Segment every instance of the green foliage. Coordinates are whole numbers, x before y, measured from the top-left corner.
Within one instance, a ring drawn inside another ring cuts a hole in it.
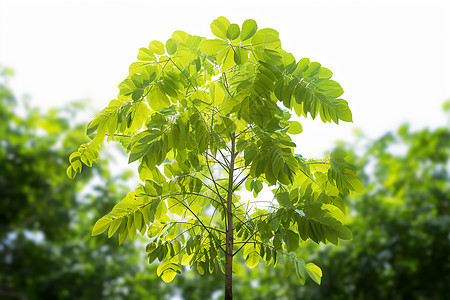
[[[235,255],[241,251],[248,267],[255,267],[261,259],[267,265],[285,262],[288,276],[292,268],[302,285],[308,277],[319,284],[322,273],[316,265],[309,264],[292,254],[302,242],[311,239],[316,242],[338,244],[339,239],[352,239],[351,231],[341,222],[345,209],[341,198],[353,191],[361,193],[362,184],[350,165],[345,162],[345,152],[338,150],[322,160],[307,160],[293,152],[296,146],[289,134],[300,134],[303,126],[297,121],[290,121],[292,111],[301,116],[315,118],[318,114],[323,122],[351,121],[352,117],[346,101],[339,98],[343,93],[341,86],[331,79],[332,72],[318,63],[305,58],[298,61],[282,48],[278,32],[270,28],[258,29],[255,20],[246,20],[241,27],[220,16],[211,23],[211,31],[218,38],[208,39],[177,31],[164,43],[152,41],[148,47],[139,49],[138,61],[130,65],[128,77],[119,84],[119,95],[88,124],[87,133],[91,139],[71,155],[67,175],[72,178],[81,172],[83,164],[89,166],[95,161],[104,140],[120,142],[129,155],[129,162],[139,162],[138,172],[142,183],[95,224],[92,236],[108,231],[108,237],[118,233],[119,243],[135,237],[136,231],[152,240],[147,247],[149,262],[160,261],[157,273],[165,281],[171,281],[182,269],[179,265],[188,265],[202,274],[225,272],[225,255]],[[225,248],[228,231],[234,231],[233,249]],[[251,199],[240,187],[244,184],[257,199]],[[265,184],[272,189],[272,196],[261,193]],[[258,199],[264,194],[268,201]]]
[[[350,225],[354,232],[354,241],[344,245],[338,249],[323,249],[317,258],[326,265],[328,277],[322,289],[316,291],[316,298],[351,299],[446,299],[450,291],[449,285],[450,263],[447,256],[450,251],[449,235],[450,223],[450,131],[448,127],[411,132],[406,124],[399,128],[397,133],[389,133],[371,144],[365,155],[361,157],[352,154],[354,163],[365,172],[361,175],[365,178],[367,189],[365,194],[350,202],[351,208],[357,213]]]
[[[235,282],[235,297],[241,299],[444,299],[449,293],[450,267],[447,256],[450,251],[448,239],[450,214],[450,171],[448,163],[450,158],[450,132],[448,127],[421,130],[414,132],[405,125],[398,128],[397,133],[389,133],[377,140],[369,141],[363,137],[355,145],[344,145],[349,149],[357,149],[365,155],[359,155],[349,150],[349,160],[355,166],[365,183],[365,193],[361,196],[353,195],[345,199],[347,210],[353,212],[346,217],[345,222],[353,231],[353,241],[341,243],[340,247],[331,247],[327,245],[318,245],[310,241],[301,243],[296,252],[297,257],[319,264],[324,271],[320,287],[316,285],[299,286],[297,276],[290,276],[284,280],[280,280],[286,271],[284,267],[268,268],[261,264],[252,269],[241,269]],[[184,279],[175,281],[184,298],[189,299],[189,294],[210,291],[203,298],[211,298],[214,290],[222,289],[219,282],[204,282],[197,277]]]
[[[51,109],[47,112],[41,112],[37,109],[28,107],[28,103],[18,101],[7,86],[8,78],[0,67],[0,263],[0,299],[143,299],[161,299],[166,290],[146,274],[157,269],[151,266],[140,271],[142,267],[133,248],[118,248],[112,240],[89,239],[89,228],[93,225],[92,216],[107,213],[116,199],[123,196],[122,182],[125,177],[110,178],[104,162],[83,173],[76,182],[68,179],[65,174],[66,160],[75,145],[86,141],[83,127],[72,120],[79,119],[80,110],[74,104],[62,110]],[[149,290],[133,287],[136,280]],[[95,178],[96,184],[89,183]]]

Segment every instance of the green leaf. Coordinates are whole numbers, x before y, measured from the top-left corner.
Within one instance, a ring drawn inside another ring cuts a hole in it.
[[[296,250],[299,246],[300,245],[299,240],[299,235],[291,230],[287,230],[285,233],[285,242],[287,250],[287,251],[291,252]]]
[[[286,131],[290,134],[300,134],[303,130],[302,126],[299,122],[295,121],[293,121],[289,123],[288,131]]]
[[[107,216],[103,216],[105,217],[100,218],[95,224],[92,231],[92,236],[95,236],[100,234],[104,232],[110,226],[111,222],[111,217]]]
[[[263,186],[262,182],[258,180],[255,180],[254,183],[254,187],[253,189],[258,195],[261,190],[262,190]]]
[[[308,263],[307,265],[306,263],[306,270],[310,278],[315,282],[320,285],[321,284],[322,270],[316,265],[312,263]]]
[[[252,268],[256,266],[259,262],[259,256],[257,252],[251,252],[247,257],[245,263],[248,267]]]
[[[215,40],[204,40],[200,43],[199,48],[201,52],[207,55],[215,55],[227,47],[228,47],[228,45],[225,41],[217,39],[213,39]]]
[[[222,103],[225,97],[225,93],[219,84],[214,82],[214,83],[211,84],[209,88],[209,95],[211,99],[214,104],[218,104]]]
[[[128,219],[125,215],[122,219],[120,226],[118,230],[119,232],[119,236],[118,241],[120,246],[123,242],[124,242],[128,235],[127,222]]]
[[[131,163],[143,157],[148,152],[150,148],[150,144],[146,143],[142,144],[138,144],[137,146],[133,147],[132,151],[130,154],[129,158],[128,163]]]
[[[351,166],[342,158],[346,156],[346,153],[339,149],[337,149],[331,153],[330,165],[332,169],[332,174],[334,179],[336,183],[337,188],[342,192],[348,192],[349,189],[357,193],[362,194],[363,190],[363,186],[362,182]]]
[[[293,205],[291,201],[290,202],[289,193],[287,192],[280,192],[276,194],[276,198],[279,204],[284,207],[293,207]]]
[[[348,122],[352,122],[352,114],[350,110],[346,101],[344,100],[340,100],[342,101],[336,104],[337,115],[340,120]]]
[[[308,67],[310,60],[309,58],[302,58],[298,63],[296,68],[294,72],[295,73],[300,73],[300,74],[304,72]]]
[[[229,134],[231,134],[235,132],[236,130],[236,125],[230,118],[221,116],[222,117],[220,117],[225,126],[226,129]]]
[[[221,66],[221,71],[224,72],[228,71],[230,69],[235,66],[234,57],[234,51],[230,47],[222,51],[217,55],[217,59],[219,62]]]
[[[280,39],[278,38],[278,34],[277,34],[270,32],[266,35],[265,35],[263,44],[264,46],[265,47],[269,49],[277,49],[282,46],[281,45]]]
[[[155,41],[150,42],[149,47],[148,47],[151,52],[156,54],[159,55],[163,55],[165,53],[164,48],[164,44],[162,42],[154,40]]]
[[[147,95],[147,101],[150,107],[151,108],[156,111],[159,111],[165,108],[169,108],[171,105],[171,103],[169,99],[166,94],[163,93],[159,87],[154,89]]]
[[[234,23],[228,26],[226,34],[226,37],[231,40],[234,40],[238,38],[240,34],[240,29],[238,25]]]
[[[168,54],[171,55],[175,54],[177,51],[177,42],[173,39],[171,38],[166,41],[166,49]]]
[[[344,240],[352,240],[353,238],[352,232],[351,231],[348,227],[344,226],[341,227],[336,229],[337,235],[340,238]]]
[[[252,39],[252,44],[255,46],[263,46],[265,39],[266,36],[270,34],[272,35],[279,36],[279,34],[276,30],[269,28],[265,28],[257,31],[254,35]],[[277,44],[276,39],[272,38],[274,37],[269,37],[267,43],[268,41],[268,45],[271,45],[270,41],[272,40],[273,41]]]
[[[230,24],[230,22],[225,17],[221,16],[222,17],[219,17],[212,22],[210,26],[212,33],[217,37],[221,39],[226,40],[227,38],[227,30]]]
[[[69,178],[72,179],[76,176],[77,172],[73,169],[71,165],[66,169],[66,173]]]
[[[176,41],[180,43],[182,43],[186,44],[188,42],[189,34],[183,31],[177,30],[172,34],[172,38]]]
[[[306,277],[306,273],[307,273],[305,264],[304,260],[298,257],[294,257],[295,261],[296,262],[294,266],[296,273],[297,277],[298,277],[300,282],[302,285],[305,284]],[[295,256],[295,254],[291,253],[291,255]]]
[[[238,47],[236,48],[234,48],[234,61],[236,65],[238,65],[245,64],[248,60],[248,53],[245,49]]]
[[[167,261],[160,264],[157,269],[157,275],[161,277],[164,282],[171,282],[174,278],[177,273],[181,273],[181,268],[179,265],[169,261],[168,263]]]
[[[333,80],[324,80],[317,84],[316,88],[320,90],[324,95],[331,97],[336,98],[342,95],[344,91],[343,90],[339,83]]]
[[[188,265],[191,261],[193,258],[195,254],[194,253],[190,254],[185,253],[182,258],[181,261],[181,265]]]
[[[248,19],[243,22],[242,29],[240,35],[241,42],[249,39],[257,32],[257,23],[252,19]]]
[[[135,89],[137,90],[133,91],[132,95],[132,99],[135,101],[141,100],[140,99],[142,96],[144,92],[144,89],[140,88],[141,89]]]
[[[137,58],[138,59],[144,61],[155,61],[156,59],[154,55],[149,49],[145,48],[140,48],[139,51]]]
[[[113,219],[109,228],[108,233],[108,238],[109,238],[114,235],[114,234],[119,228],[122,221],[122,218],[116,218],[114,219]]]
[[[288,277],[291,273],[294,268],[294,262],[291,258],[290,256],[287,256],[285,261],[284,264],[284,273],[285,277]]]

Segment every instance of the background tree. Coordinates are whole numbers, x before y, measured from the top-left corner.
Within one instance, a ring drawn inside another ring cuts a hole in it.
[[[126,248],[118,248],[113,241],[90,239],[89,227],[93,225],[92,216],[106,213],[116,200],[124,195],[124,181],[127,175],[110,178],[106,161],[83,174],[76,183],[65,176],[66,159],[74,145],[86,141],[84,126],[69,120],[79,119],[76,114],[81,110],[80,105],[74,105],[62,110],[51,110],[45,113],[27,106],[26,102],[16,100],[7,84],[10,70],[0,69],[0,245],[0,299],[161,299],[167,290],[147,275],[157,267],[142,267],[139,256],[132,244],[128,244]],[[88,184],[94,178],[96,183]]]
[[[371,144],[366,155],[359,157],[355,155],[352,161],[365,171],[362,175],[367,182],[367,191],[360,197],[349,203],[356,214],[351,223],[355,238],[353,242],[344,245],[338,249],[325,249],[321,251],[318,259],[325,264],[328,271],[326,283],[321,289],[316,291],[316,298],[353,299],[445,299],[450,291],[450,262],[448,258],[450,251],[449,235],[450,225],[450,131],[448,126],[432,130],[425,129],[414,132],[410,131],[408,126],[404,125],[398,129],[397,133],[389,133]]]
[[[303,129],[298,121],[290,121],[292,109],[298,115],[319,117],[324,122],[352,121],[352,117],[346,101],[339,98],[343,93],[341,86],[331,79],[332,72],[318,63],[305,58],[297,62],[291,54],[282,50],[277,31],[267,28],[258,30],[255,21],[246,19],[241,28],[222,16],[212,22],[211,29],[217,39],[209,40],[177,30],[165,44],[153,40],[147,48],[140,48],[138,56],[139,62],[131,64],[128,77],[120,84],[118,99],[113,101],[89,123],[87,133],[92,139],[70,156],[67,174],[72,178],[81,171],[83,164],[91,167],[105,138],[120,142],[129,154],[129,163],[139,161],[139,175],[143,183],[95,224],[92,234],[97,236],[108,229],[108,238],[118,231],[120,244],[129,236],[133,240],[137,231],[153,240],[146,247],[150,261],[160,260],[157,274],[166,282],[172,281],[183,265],[189,265],[201,274],[222,271],[225,275],[225,299],[232,298],[232,258],[241,251],[248,267],[256,267],[261,257],[267,264],[284,262],[286,276],[294,270],[301,284],[308,276],[319,284],[322,273],[320,268],[294,254],[301,240],[337,244],[339,239],[352,239],[351,231],[341,223],[345,212],[342,197],[352,191],[362,192],[362,184],[354,171],[344,160],[345,152],[338,150],[325,159],[309,161],[294,152],[295,145],[288,134],[299,134]],[[273,196],[253,201],[244,199],[239,191],[244,183],[256,198],[266,184],[271,187]]]

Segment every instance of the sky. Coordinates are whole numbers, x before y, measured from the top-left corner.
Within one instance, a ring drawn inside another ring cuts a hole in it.
[[[118,95],[117,85],[128,75],[128,66],[135,61],[139,47],[147,47],[151,40],[166,41],[176,29],[213,39],[209,24],[221,14],[237,25],[249,18],[256,20],[259,28],[270,27],[279,31],[283,48],[299,59],[307,57],[334,71],[333,78],[341,84],[345,92],[342,97],[348,101],[353,114],[353,123],[343,123],[338,126],[300,118],[304,131],[293,139],[298,144],[297,151],[306,157],[320,157],[334,146],[336,139],[352,141],[356,129],[373,139],[407,122],[415,129],[448,125],[441,108],[444,101],[450,98],[450,1],[429,0],[425,1],[346,1],[241,1],[110,1],[61,1],[10,1],[0,0],[0,65],[11,67],[16,73],[10,84],[17,95],[30,95],[33,104],[43,108],[62,107],[72,101],[89,98],[97,112]]]

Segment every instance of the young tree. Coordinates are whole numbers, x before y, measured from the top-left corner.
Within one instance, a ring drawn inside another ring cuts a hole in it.
[[[299,134],[303,129],[298,121],[290,121],[292,109],[299,116],[319,117],[324,122],[353,121],[346,101],[338,98],[343,94],[342,86],[330,79],[333,72],[306,58],[297,62],[291,53],[282,50],[278,32],[269,28],[258,30],[255,20],[246,20],[240,27],[221,16],[211,23],[211,30],[217,39],[207,39],[176,30],[167,42],[151,41],[148,48],[141,48],[137,57],[139,61],[131,64],[128,77],[119,84],[120,94],[88,124],[87,134],[93,139],[71,155],[67,175],[72,178],[82,170],[82,163],[91,167],[105,138],[121,143],[129,155],[129,163],[139,161],[138,171],[142,183],[94,225],[92,234],[97,236],[108,229],[108,238],[118,231],[119,245],[128,237],[134,239],[137,230],[152,239],[146,248],[150,263],[157,259],[161,262],[156,273],[168,283],[181,271],[181,265],[189,265],[201,274],[222,271],[225,275],[225,299],[232,299],[232,279],[233,257],[239,253],[244,256],[247,266],[254,268],[262,258],[267,265],[283,262],[287,275],[294,271],[302,285],[308,277],[320,284],[322,272],[315,264],[307,264],[293,253],[303,240],[337,244],[339,239],[352,239],[352,233],[341,222],[345,208],[341,197],[351,191],[362,192],[362,183],[351,167],[344,161],[345,153],[337,149],[330,157],[318,160],[307,160],[295,153],[290,134]],[[273,198],[261,192],[265,184],[272,189]],[[243,184],[256,200],[247,193],[240,192]]]

